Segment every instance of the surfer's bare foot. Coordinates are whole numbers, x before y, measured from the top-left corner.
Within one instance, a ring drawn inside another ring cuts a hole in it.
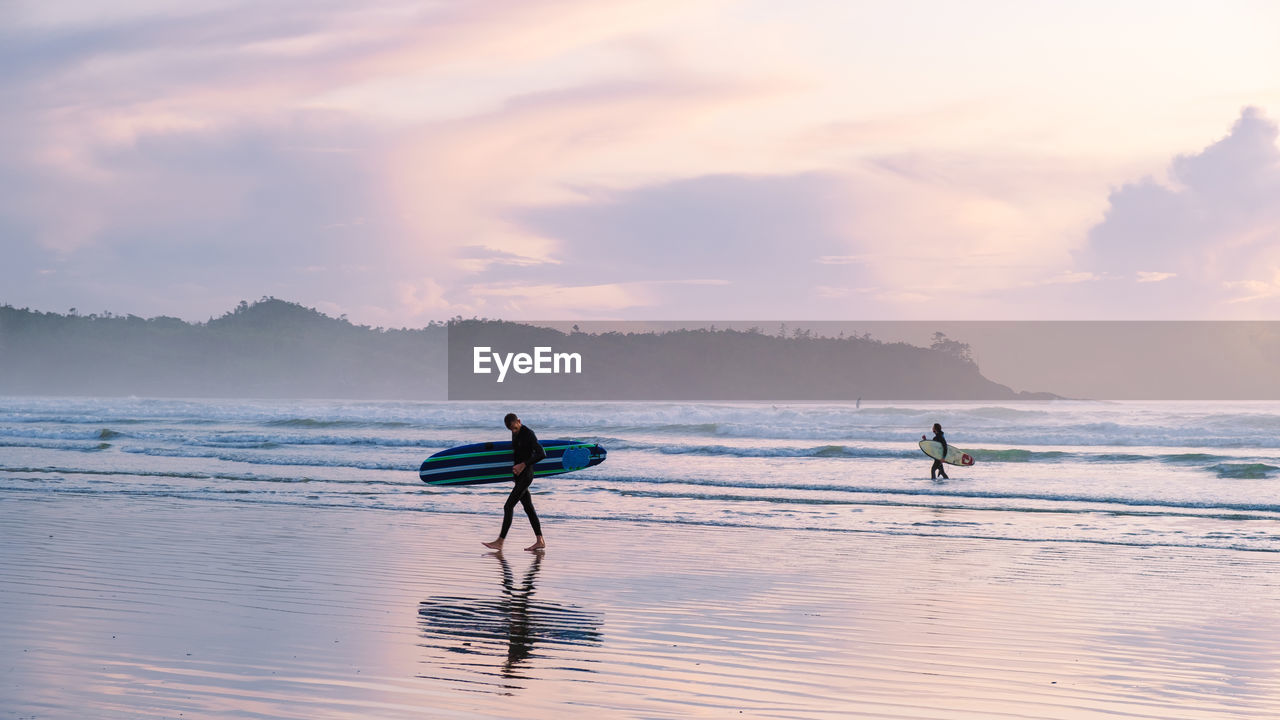
[[[535,551],[544,549],[547,546],[542,536],[538,536],[536,542],[532,545],[524,549],[527,551]]]
[[[501,551],[505,540],[501,538],[491,542],[481,542],[484,546],[497,551]]]

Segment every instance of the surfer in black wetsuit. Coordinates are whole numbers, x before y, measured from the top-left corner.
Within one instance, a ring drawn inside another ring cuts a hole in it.
[[[948,446],[940,423],[934,423],[932,430],[934,434],[933,440],[941,444],[941,454],[945,458],[948,451]],[[931,468],[931,479],[937,479],[939,473],[943,479],[949,479],[944,468],[944,464],[941,460],[935,459]]]
[[[512,523],[515,505],[519,503],[523,506],[536,537],[536,543],[524,549],[532,552],[546,547],[539,521],[532,502],[530,488],[534,475],[534,465],[546,456],[533,431],[522,423],[514,413],[508,413],[504,419],[504,424],[512,433],[513,461],[512,471],[515,485],[504,505],[504,517],[501,532],[497,540],[482,543],[493,550],[501,551],[506,536]]]

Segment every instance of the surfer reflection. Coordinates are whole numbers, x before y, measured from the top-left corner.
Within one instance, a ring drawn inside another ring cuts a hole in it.
[[[488,553],[500,563],[502,582],[502,593],[495,598],[435,597],[422,601],[419,606],[420,626],[428,645],[457,653],[505,657],[499,674],[504,678],[521,678],[520,671],[530,659],[545,654],[535,650],[541,646],[593,645],[601,642],[601,617],[574,606],[534,599],[535,584],[545,554],[538,551],[518,584],[510,564],[501,552]]]

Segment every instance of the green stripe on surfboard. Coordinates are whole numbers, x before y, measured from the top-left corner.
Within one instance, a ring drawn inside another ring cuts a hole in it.
[[[458,480],[470,483],[483,480],[506,479],[510,479],[516,477],[511,473],[486,476],[458,478]],[[534,475],[539,475],[562,474],[569,471],[561,470],[539,471],[535,470]],[[460,483],[447,481],[443,482],[432,482],[428,481],[427,484],[446,485]]]
[[[474,453],[459,454],[428,458],[426,462],[436,462],[464,458],[479,457],[501,455],[511,455],[512,451],[511,449],[496,451],[489,451]],[[571,445],[544,447],[545,451],[568,449],[580,447],[592,447],[591,443],[580,443]]]

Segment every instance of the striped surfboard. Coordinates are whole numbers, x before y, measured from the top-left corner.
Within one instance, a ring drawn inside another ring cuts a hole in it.
[[[422,463],[419,474],[423,482],[433,485],[468,485],[507,481],[512,479],[512,444],[509,440],[457,446],[432,455]],[[607,453],[601,445],[573,440],[552,440],[541,442],[547,456],[534,467],[535,477],[560,474],[596,465],[604,461]]]

